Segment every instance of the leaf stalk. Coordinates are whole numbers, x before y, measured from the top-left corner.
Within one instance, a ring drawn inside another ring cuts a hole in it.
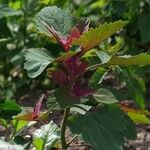
[[[70,110],[70,107],[66,107],[68,108],[65,108],[63,117],[61,127],[61,139],[62,149],[65,150],[69,147],[68,146],[66,142],[65,135],[67,120]]]

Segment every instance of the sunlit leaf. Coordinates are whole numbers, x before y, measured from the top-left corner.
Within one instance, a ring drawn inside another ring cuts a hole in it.
[[[81,113],[79,114],[84,114],[91,109],[91,106],[82,104],[74,104],[70,109],[71,111]]]
[[[142,54],[131,56],[132,55],[118,56],[112,56],[110,60],[105,64],[107,65],[122,65],[126,66],[131,65],[150,65],[150,55],[146,53],[140,53]]]
[[[108,63],[112,58],[112,56],[108,55],[106,52],[102,51],[96,51],[97,56],[98,56],[101,61],[102,64]]]
[[[139,124],[150,124],[150,119],[144,115],[139,113],[129,112],[126,114],[132,119],[130,120],[134,120],[132,121]]]
[[[74,20],[71,14],[68,10],[63,10],[60,8],[55,7],[57,6],[52,6],[50,7],[46,7],[41,10],[36,17],[36,23],[40,32],[44,32],[44,33],[49,35],[53,34],[57,34],[57,36],[65,36],[69,33],[70,29],[74,26]]]
[[[15,118],[12,122],[13,125],[16,132],[17,132],[23,128],[27,125],[29,121],[21,120],[15,120]]]
[[[103,23],[105,24],[98,26],[100,27],[93,29],[95,28],[91,28],[88,32],[86,32],[78,39],[74,41],[74,44],[78,44],[79,45],[85,50],[86,50],[90,49],[96,46],[101,42],[110,36],[123,27],[129,22],[127,21],[122,21],[121,20],[111,23]]]
[[[120,107],[123,111],[127,113],[127,115],[132,119],[130,120],[134,120],[132,121],[139,124],[150,124],[150,119],[146,116],[149,116],[150,114],[150,112],[147,110],[134,109],[126,106],[121,105]]]
[[[35,150],[35,149],[36,148],[36,150],[41,150],[43,150],[44,144],[44,140],[41,139],[41,138],[38,138],[34,139],[33,145],[34,143],[35,148],[32,149],[33,150]]]
[[[33,49],[28,49],[27,53],[26,53],[25,57],[26,63],[25,61],[24,67],[27,71],[29,77],[34,78],[41,74],[44,70],[54,59],[49,52],[49,51],[43,48],[40,49],[40,48],[35,49],[37,48]]]
[[[21,115],[15,117],[14,119],[18,120],[31,121],[35,119],[32,117],[32,112],[31,112]]]
[[[121,109],[125,112],[137,113],[146,115],[150,115],[150,112],[147,110],[134,109],[132,108],[121,105]]]
[[[57,125],[52,122],[54,121],[52,121],[48,124],[46,124],[40,127],[40,129],[35,130],[33,137],[34,135],[34,143],[35,147],[39,147],[38,148],[37,150],[46,150],[51,148],[60,138],[60,130]],[[39,143],[39,139],[40,141],[40,146]]]
[[[93,96],[97,102],[104,103],[105,104],[109,104],[118,102],[118,101],[114,94],[108,89],[101,88],[99,89],[95,92],[94,92]]]

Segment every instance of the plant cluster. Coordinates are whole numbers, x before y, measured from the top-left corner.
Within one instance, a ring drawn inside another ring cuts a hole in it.
[[[24,146],[20,146],[13,144],[9,144],[3,141],[0,141],[1,142],[8,147],[17,147],[21,148],[42,150],[45,149],[59,148],[68,149],[72,142],[77,136],[81,136],[86,143],[90,144],[93,149],[98,150],[102,149],[103,150],[119,150],[123,149],[125,138],[130,139],[135,139],[136,136],[135,125],[133,121],[137,123],[149,123],[150,121],[147,117],[150,113],[144,109],[144,106],[142,94],[135,92],[133,93],[137,105],[143,109],[141,110],[136,110],[125,106],[121,104],[121,97],[119,93],[110,87],[104,86],[102,82],[106,74],[112,71],[122,73],[126,76],[131,74],[129,66],[142,66],[150,64],[150,55],[147,53],[142,53],[134,55],[121,55],[121,41],[118,42],[112,46],[107,40],[111,36],[115,34],[121,35],[122,31],[121,29],[128,24],[128,21],[119,20],[114,22],[105,23],[95,28],[90,28],[90,22],[87,18],[79,20],[72,16],[69,10],[63,10],[55,6],[45,7],[36,15],[35,22],[39,32],[48,39],[51,39],[59,44],[61,51],[53,56],[53,52],[58,50],[54,48],[47,49],[45,48],[32,48],[28,49],[25,55],[25,60],[24,67],[27,71],[29,77],[34,78],[45,72],[47,70],[46,74],[53,85],[53,88],[47,102],[48,110],[41,113],[41,106],[44,96],[40,98],[32,112],[25,114],[16,116],[12,118],[12,116],[16,115],[21,112],[19,106],[12,101],[5,100],[0,103],[0,113],[1,121],[6,129],[9,130],[8,121],[14,127],[14,131],[10,134],[6,140],[12,143],[22,144]],[[52,121],[43,125],[35,131],[32,138],[28,139],[22,138],[23,142],[16,139],[21,136],[23,130],[29,127],[38,121],[43,121],[49,114],[49,112],[63,110],[63,118],[60,127]],[[66,127],[68,127],[75,136],[71,141],[66,141]],[[138,84],[131,82],[127,77],[126,83],[131,85],[130,88]],[[10,118],[5,118],[3,114],[7,112],[12,112],[7,115]]]

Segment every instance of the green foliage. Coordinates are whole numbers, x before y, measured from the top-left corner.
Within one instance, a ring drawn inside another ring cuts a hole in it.
[[[135,123],[140,124],[150,124],[150,119],[143,114],[138,113],[134,112],[129,112],[127,113],[128,115]]]
[[[140,65],[150,65],[149,44],[150,40],[149,21],[150,4],[148,0],[137,0],[133,1],[127,0],[117,0],[113,1],[99,0],[78,1],[74,0],[70,3],[65,0],[60,1],[58,0],[27,0],[23,1],[19,0],[14,1],[10,0],[0,0],[0,29],[0,60],[0,93],[4,98],[22,95],[27,91],[36,90],[38,86],[43,91],[43,85],[51,91],[48,100],[48,107],[50,111],[41,112],[41,105],[42,101],[35,106],[33,111],[21,116],[17,116],[12,120],[13,116],[18,114],[21,110],[17,104],[10,100],[0,101],[0,122],[6,130],[5,140],[14,143],[22,144],[25,149],[36,149],[38,150],[54,148],[59,149],[68,149],[70,143],[66,143],[65,133],[67,122],[73,133],[77,134],[81,134],[83,139],[95,149],[104,149],[121,150],[124,143],[124,138],[135,139],[135,133],[134,125],[128,116],[136,123],[149,124],[149,112],[144,110],[128,111],[124,110],[120,104],[110,104],[126,99],[118,96],[124,89],[128,99],[132,99],[140,108],[145,109],[146,83],[149,87],[149,78],[145,77],[150,75],[147,68]],[[26,139],[24,131],[36,123],[30,120],[36,120],[38,124],[47,122],[46,117],[55,110],[65,110],[60,130],[57,125],[52,122],[41,126],[34,134],[33,138]],[[92,26],[99,26],[96,28],[89,28],[89,22],[86,18],[79,21],[72,16],[73,13],[79,18],[88,16]],[[33,78],[40,76],[33,80],[28,78],[22,68],[23,63],[29,77]],[[64,10],[53,5],[61,6],[68,9]],[[40,33],[35,33],[35,27],[36,25]],[[43,72],[48,68],[46,78]],[[36,13],[35,24],[33,22],[33,17]],[[10,135],[8,132],[11,125],[12,129]],[[119,109],[119,107],[128,114],[127,115]],[[55,40],[61,45],[57,46]],[[50,39],[51,35],[56,40]],[[108,76],[113,82],[109,82]],[[68,121],[69,110],[71,111]],[[126,25],[125,29],[120,29]],[[44,33],[49,36],[43,36]],[[24,56],[26,61],[24,64]]]
[[[102,25],[101,25],[97,28],[94,29],[92,28],[87,32],[82,35],[79,39],[75,40],[75,42],[74,43],[79,45],[83,47],[85,51],[86,50],[90,49],[96,46],[101,42],[107,38],[126,25],[127,25],[128,22],[127,21],[123,21],[119,20],[120,21],[117,21],[113,23],[106,23]]]
[[[11,119],[12,117],[12,116],[16,115],[21,112],[21,109],[18,104],[14,103],[16,102],[12,100],[1,100],[0,103],[0,117],[5,119],[8,120],[6,119]]]
[[[93,95],[93,96],[97,102],[105,104],[109,104],[118,102],[118,101],[115,96],[114,94],[113,96],[113,93],[107,89],[101,88],[97,90]]]
[[[109,46],[107,52],[112,55],[115,54],[120,50],[121,50],[122,46],[123,48],[123,43],[124,43],[123,39],[119,38],[116,42],[116,44],[112,46]]]
[[[75,103],[79,103],[78,99],[75,97],[71,95],[70,91],[67,86],[64,86],[57,88],[54,95],[55,95],[56,99],[56,100],[59,104],[61,108],[66,108],[64,107],[70,106]]]
[[[95,149],[104,149],[120,150],[122,149],[124,142],[124,138],[133,139],[136,137],[135,126],[125,113],[118,108],[115,104],[111,105],[113,103],[117,103],[118,101],[115,94],[110,90],[106,88],[97,88],[98,84],[102,84],[103,77],[105,76],[108,71],[106,67],[110,67],[114,65],[126,66],[133,65],[146,65],[150,64],[150,55],[146,53],[142,53],[133,56],[129,55],[117,55],[122,45],[122,40],[115,45],[111,46],[106,40],[107,38],[115,33],[127,24],[129,22],[120,20],[112,23],[105,23],[97,28],[88,29],[90,23],[84,22],[74,25],[74,20],[70,13],[54,6],[52,7],[46,7],[39,12],[36,19],[36,23],[38,26],[39,31],[50,36],[52,35],[55,39],[62,47],[66,53],[61,56],[57,55],[53,57],[44,49],[32,49],[26,53],[26,57],[25,68],[28,72],[29,77],[36,77],[42,73],[50,63],[54,66],[48,69],[48,74],[56,85],[49,99],[50,110],[55,110],[64,109],[64,114],[61,127],[61,134],[60,136],[62,149],[66,149],[70,146],[66,143],[65,134],[67,119],[69,110],[77,112],[68,119],[68,124],[74,134],[81,134],[83,139]],[[37,149],[45,149],[47,141],[50,137],[50,144],[48,141],[48,146],[52,146],[56,141],[51,142],[51,138],[56,133],[49,134],[49,124],[41,126],[41,129],[38,129],[34,143]],[[95,89],[85,87],[89,84],[89,83],[83,74],[95,69],[93,76],[90,81],[90,85],[92,85]],[[88,62],[88,57],[95,58],[96,56],[99,60],[98,63],[91,66],[87,66]],[[137,93],[133,95],[136,101],[143,109],[145,104],[138,100]],[[99,49],[91,50],[91,49],[99,45],[102,41],[105,46],[103,49],[97,50]],[[72,46],[76,48],[75,53],[72,53]],[[130,117],[134,120],[139,118],[139,116]],[[90,54],[86,54],[88,49],[93,52]],[[142,122],[146,122],[145,117]],[[87,59],[87,63],[83,61]],[[58,142],[58,135],[56,139]],[[76,47],[77,44],[80,47]],[[93,111],[91,111],[93,105]],[[46,132],[42,130],[47,130]]]
[[[0,19],[4,17],[8,17],[17,15],[21,15],[23,13],[21,11],[13,10],[13,9],[6,6],[7,5],[1,5],[0,3]]]
[[[52,121],[48,124],[44,124],[46,125],[41,126],[41,128],[36,130],[34,133],[34,144],[37,150],[44,150],[52,148],[57,141],[58,143],[58,141],[60,138],[60,131],[57,125],[52,122],[54,121]]]
[[[36,125],[36,121],[31,121],[19,120],[13,119],[12,122],[12,124],[14,128],[15,132],[15,136],[22,132],[26,129],[34,125],[35,123]]]
[[[98,68],[94,73],[92,76],[92,78],[90,80],[90,85],[95,88],[96,87],[99,85],[100,85],[100,84],[107,73],[107,70],[103,68]]]
[[[150,55],[145,53],[143,53],[138,55],[132,56],[123,56],[121,57],[113,56],[108,63],[108,65],[127,65],[125,66],[132,65],[149,65],[150,63]]]
[[[92,147],[96,150],[105,150],[109,149],[114,150],[121,150],[123,145],[124,137],[126,137],[130,139],[134,139],[136,135],[134,128],[134,125],[126,115],[125,113],[120,110],[116,107],[110,105],[109,107],[105,106],[94,112],[88,112],[87,114],[83,115],[77,115],[69,118],[68,123],[69,126],[74,134],[81,134],[83,139],[88,143],[92,145]]]
[[[127,114],[133,121],[134,122],[137,124],[150,124],[150,119],[149,118],[150,112],[146,110],[139,110],[131,108],[129,108],[125,106],[121,106],[121,109],[127,113]]]
[[[107,54],[104,52],[96,52],[98,56],[104,65],[108,65],[106,66],[113,65],[122,65],[126,66],[133,65],[149,65],[150,63],[150,55],[145,53],[142,53],[138,55],[132,56],[128,55],[122,56],[117,56],[113,55],[112,57]]]
[[[69,11],[63,10],[59,8],[55,7],[57,6],[53,6],[51,7],[47,7],[41,10],[36,17],[36,23],[40,32],[42,32],[50,36],[51,34],[51,32],[59,32],[57,33],[61,36],[66,36],[68,33],[70,29],[71,28],[72,28],[74,24],[73,23],[73,18]]]
[[[110,55],[109,55],[105,52],[101,51],[97,51],[96,53],[100,60],[101,60],[102,64],[104,64],[110,61],[111,57]]]
[[[15,129],[15,132],[17,132],[23,128],[28,124],[28,121],[21,120],[17,121],[19,120],[13,120],[13,125]]]
[[[25,56],[26,62],[24,66],[24,67],[28,72],[29,77],[34,78],[36,77],[43,72],[44,69],[54,60],[53,58],[48,51],[49,50],[47,50],[43,48],[41,49],[29,49]]]

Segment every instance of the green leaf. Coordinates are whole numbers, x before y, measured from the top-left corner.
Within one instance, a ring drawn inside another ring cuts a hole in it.
[[[108,89],[101,88],[97,90],[93,95],[93,96],[97,102],[104,103],[105,104],[109,104],[118,102],[118,101],[113,93]]]
[[[8,7],[5,5],[1,5],[0,3],[0,19],[4,17],[9,17],[19,15],[23,14],[22,13],[21,11],[18,11]]]
[[[101,83],[105,75],[107,74],[108,70],[107,70],[103,68],[98,68],[94,73],[92,76],[92,78],[90,80],[90,85],[95,88]]]
[[[26,129],[36,124],[36,121],[29,121],[21,120],[17,120],[13,119],[12,122],[12,124],[16,134],[14,135],[17,136],[18,135]]]
[[[77,44],[81,46],[86,50],[90,49],[96,46],[101,42],[107,38],[112,35],[117,31],[121,29],[123,27],[128,23],[128,21],[124,21],[118,20],[120,21],[116,21],[112,23],[103,23],[105,24],[98,26],[100,27],[93,29],[95,28],[91,28],[88,32],[86,32],[78,39],[74,41],[74,44]]]
[[[69,126],[71,130],[74,134],[81,134],[84,141],[88,143],[92,146],[94,150],[122,150],[123,148],[122,149],[124,142],[124,137],[131,139],[135,139],[136,135],[135,126],[125,113],[121,111],[118,107],[109,105],[110,106],[105,106],[94,112],[89,112],[84,115],[75,115],[69,118],[68,123]]]
[[[71,107],[70,111],[77,112],[81,114],[84,114],[91,109],[91,106],[82,104],[75,104]]]
[[[23,150],[25,149],[21,146],[16,144],[13,144],[13,145],[4,141],[0,140],[0,149],[3,150]]]
[[[41,138],[37,138],[33,140],[35,141],[33,143],[36,148],[36,150],[43,150],[44,144],[44,140],[41,139]],[[35,150],[34,148],[33,150]]]
[[[111,46],[108,47],[107,52],[112,55],[118,52],[122,47],[124,42],[123,39],[119,38],[118,37],[117,42],[115,45]]]
[[[34,145],[39,148],[36,150],[46,150],[51,148],[60,138],[60,130],[57,125],[52,122],[54,121],[52,121],[48,124],[46,124],[40,127],[40,129],[35,130],[33,137],[34,135]]]
[[[128,66],[129,65],[150,65],[150,54],[144,53],[142,53],[138,55],[130,56],[132,55],[118,56],[114,55],[111,57],[107,54],[104,52],[98,51],[96,52],[101,61],[102,61],[103,65],[103,66],[118,65]]]
[[[35,21],[38,27],[39,31],[44,33],[48,35],[52,35],[51,34],[50,30],[52,29],[54,32],[54,30],[59,33],[59,36],[66,36],[70,30],[74,25],[73,17],[72,17],[71,13],[67,10],[63,10],[59,8],[55,7],[57,6],[52,6],[50,7],[46,7],[41,10],[36,17],[36,19]]]
[[[28,124],[28,121],[20,120],[13,120],[12,123],[16,132],[17,132],[23,128]]]
[[[108,86],[104,85],[100,85],[99,87],[106,89],[108,89],[112,94],[113,92],[113,94],[116,98],[117,100],[121,101],[125,99],[127,99],[127,93],[126,95],[122,89],[122,91],[120,90],[114,89],[114,88],[109,86],[108,84]]]
[[[103,64],[107,63],[108,62],[109,62],[112,57],[105,52],[103,51],[96,51],[97,56],[98,56],[102,63]]]
[[[150,55],[145,53],[140,53],[142,54],[132,56],[128,55],[124,56],[111,56],[113,57],[109,60],[111,61],[108,61],[107,65],[126,65],[124,66],[133,65],[149,65],[150,63]]]
[[[72,95],[70,89],[66,86],[62,86],[58,88],[57,88],[55,92],[56,101],[58,102],[61,108],[64,108],[73,104],[81,102],[76,98],[76,97]]]
[[[7,128],[7,124],[8,125],[6,120],[1,118],[0,119],[0,123],[3,127]]]
[[[139,124],[139,123],[142,124],[150,124],[150,119],[146,116],[149,116],[150,114],[150,112],[147,110],[135,109],[122,105],[121,104],[121,109],[125,112],[126,112],[128,116],[129,116],[132,121]]]
[[[25,57],[26,63],[25,61],[24,67],[27,71],[28,75],[30,78],[34,78],[41,74],[43,71],[54,59],[49,52],[49,51],[43,48],[39,49],[41,48],[34,49],[34,48],[32,49],[28,49],[27,53],[26,53]]]
[[[150,120],[147,116],[146,118],[146,115],[135,112],[128,112],[127,114],[131,119],[133,122],[140,124],[150,124]]]
[[[1,100],[0,103],[0,117],[7,120],[12,119],[12,117],[16,115],[21,112],[21,107],[20,109],[19,105],[16,104],[15,101],[11,100]]]

